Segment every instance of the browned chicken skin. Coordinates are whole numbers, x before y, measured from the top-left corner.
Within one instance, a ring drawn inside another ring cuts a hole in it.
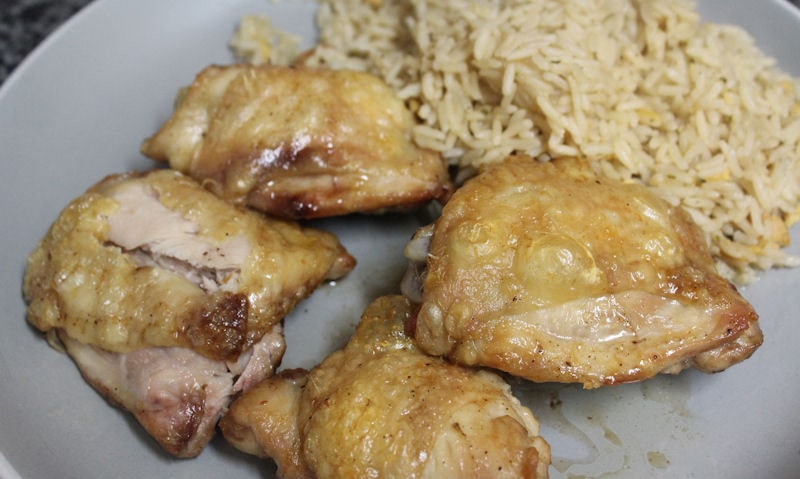
[[[293,370],[269,378],[235,401],[220,424],[224,437],[243,451],[275,459],[280,477],[288,478],[323,478],[384,477],[413,478],[547,478],[550,459],[549,445],[538,435],[538,423],[533,415],[511,395],[510,388],[499,376],[484,370],[464,368],[420,352],[403,330],[413,313],[412,305],[402,296],[379,297],[367,308],[355,333],[345,348],[333,354],[311,371]]]
[[[244,390],[273,373],[285,350],[280,320],[326,278],[338,278],[354,267],[354,260],[333,235],[239,209],[213,196],[191,179],[175,171],[159,170],[148,173],[111,176],[96,184],[64,210],[29,257],[23,285],[28,321],[53,339],[57,336],[88,382],[110,400],[131,411],[167,451],[182,458],[197,455],[213,433],[216,422],[235,392]]]
[[[235,359],[283,318],[291,308],[327,278],[343,276],[355,263],[333,235],[232,207],[199,187],[194,181],[174,171],[162,170],[143,175],[113,176],[100,182],[66,208],[30,257],[23,290],[29,303],[28,318],[39,329],[63,328],[70,337],[114,352],[127,352],[146,346],[187,346],[213,359]]]
[[[763,341],[755,312],[730,283],[718,275],[701,232],[682,209],[667,204],[641,185],[616,183],[599,177],[580,160],[564,159],[542,164],[524,156],[485,169],[455,193],[434,225],[419,232],[406,251],[426,263],[426,270],[411,276],[422,276],[421,308],[416,325],[416,338],[421,348],[429,353],[447,356],[463,364],[488,366],[539,382],[576,382],[591,387],[645,379],[660,372],[675,373],[690,365],[705,371],[719,371],[750,356]]]
[[[210,66],[197,76],[171,117],[157,133],[143,143],[142,152],[153,159],[168,162],[171,167],[195,177],[219,196],[278,216],[292,218],[313,218],[390,209],[408,209],[445,196],[451,186],[444,160],[436,153],[416,147],[410,140],[411,114],[387,86],[375,77],[362,72],[244,65]]]

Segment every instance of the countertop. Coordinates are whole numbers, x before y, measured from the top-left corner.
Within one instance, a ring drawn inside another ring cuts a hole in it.
[[[66,20],[92,0],[3,0],[3,6],[0,10],[0,85],[17,65],[43,40],[54,30]]]
[[[0,11],[0,85],[17,65],[43,40],[54,30],[72,15],[89,3],[92,0],[3,0],[3,7]],[[788,0],[796,5],[800,5],[800,0]]]

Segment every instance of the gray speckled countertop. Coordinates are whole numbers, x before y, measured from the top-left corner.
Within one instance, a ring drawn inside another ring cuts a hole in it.
[[[0,10],[0,83],[2,83],[11,72],[43,39],[72,15],[90,2],[90,0],[3,0]]]
[[[90,2],[92,0],[2,0],[3,5],[0,9],[0,85],[11,72],[42,40],[68,18]],[[800,0],[788,0],[796,5],[800,5]]]

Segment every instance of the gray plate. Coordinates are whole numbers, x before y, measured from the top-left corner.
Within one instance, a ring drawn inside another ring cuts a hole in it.
[[[169,115],[174,93],[207,64],[231,61],[226,44],[238,19],[245,14],[264,11],[282,28],[302,35],[310,46],[314,39],[313,4],[306,2],[159,0],[99,0],[76,16],[30,56],[0,90],[0,154],[4,172],[0,179],[0,226],[2,267],[0,357],[0,475],[5,478],[170,477],[259,478],[273,475],[269,463],[240,454],[218,439],[195,460],[173,460],[159,451],[127,414],[112,408],[83,382],[71,361],[50,348],[25,322],[20,287],[25,258],[64,205],[106,174],[153,167],[138,152],[139,143]],[[638,478],[642,477],[791,478],[800,470],[800,328],[794,315],[800,307],[800,270],[772,270],[743,292],[759,310],[767,341],[753,358],[721,374],[710,376],[694,372],[595,391],[585,391],[573,386],[538,386],[521,382],[514,387],[539,418],[554,455],[553,477]],[[349,218],[318,223],[336,233],[360,262],[352,275],[335,285],[326,285],[298,307],[287,321],[286,367],[310,367],[347,340],[365,305],[377,295],[394,292],[404,268],[402,246],[419,222],[415,217]],[[702,0],[699,8],[706,19],[736,23],[748,29],[765,52],[778,58],[783,68],[800,77],[800,15],[782,0]]]

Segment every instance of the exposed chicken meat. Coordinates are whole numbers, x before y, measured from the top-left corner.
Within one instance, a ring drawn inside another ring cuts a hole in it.
[[[223,361],[209,359],[187,348],[171,347],[153,347],[140,349],[127,353],[114,353],[71,339],[60,330],[59,339],[80,370],[85,380],[112,403],[128,410],[158,443],[170,454],[182,458],[193,457],[199,454],[214,434],[217,422],[226,411],[233,394],[249,387],[270,376],[278,365],[285,349],[281,325],[277,325],[252,347],[259,350],[258,354],[242,354],[245,361],[228,365]]]
[[[208,292],[220,290],[233,291],[237,290],[240,267],[246,260],[250,252],[250,244],[241,234],[218,243],[198,234],[199,224],[183,217],[181,213],[170,209],[161,202],[151,187],[144,182],[125,182],[109,188],[104,193],[119,203],[119,209],[108,217],[108,242],[118,246],[131,253],[131,257],[138,266],[155,266],[175,271]]]
[[[487,371],[464,368],[422,353],[403,331],[413,312],[410,302],[400,296],[380,297],[367,308],[355,333],[345,348],[333,354],[309,372],[294,370],[270,377],[236,400],[220,423],[224,437],[241,450],[264,457],[275,458],[280,476],[287,478],[309,478],[394,477],[413,478],[478,477],[489,478],[547,477],[550,460],[549,446],[538,434],[539,425],[533,414],[511,395],[510,388],[500,377]]]
[[[245,392],[264,379],[272,375],[275,370],[279,365],[285,351],[285,345],[282,324],[277,322],[274,327],[249,349],[242,353],[235,362],[227,361],[226,366],[236,379],[231,389],[233,393]]]
[[[402,294],[409,298],[413,303],[421,303],[422,299],[422,290],[427,268],[427,260],[430,247],[430,241],[434,231],[434,224],[429,224],[418,229],[404,248],[404,255],[408,260],[408,267],[402,279],[400,287]]]
[[[413,251],[430,241],[415,334],[421,348],[432,354],[445,355],[463,364],[490,366],[536,381],[575,382],[591,387],[644,379],[660,372],[676,373],[689,365],[705,371],[719,371],[750,356],[763,341],[755,311],[731,284],[718,275],[701,231],[681,208],[668,205],[643,186],[613,182],[598,176],[580,160],[564,159],[542,164],[529,158],[510,158],[504,164],[488,167],[455,193],[432,228],[420,232],[406,251]]]
[[[290,309],[327,278],[339,278],[351,269],[355,262],[333,235],[241,210],[217,198],[186,176],[174,171],[163,170],[142,174],[109,176],[75,200],[61,214],[29,258],[22,291],[28,304],[27,318],[36,328],[59,337],[89,383],[114,403],[128,409],[167,451],[182,458],[196,455],[208,441],[218,420],[234,393],[245,390],[273,373],[285,350],[280,321]]]
[[[197,76],[170,119],[142,145],[142,153],[196,178],[221,197],[251,206],[274,215],[291,218],[312,218],[391,209],[408,209],[445,196],[451,187],[445,163],[437,153],[416,147],[410,139],[412,115],[386,84],[363,72],[243,65],[208,67]]]

